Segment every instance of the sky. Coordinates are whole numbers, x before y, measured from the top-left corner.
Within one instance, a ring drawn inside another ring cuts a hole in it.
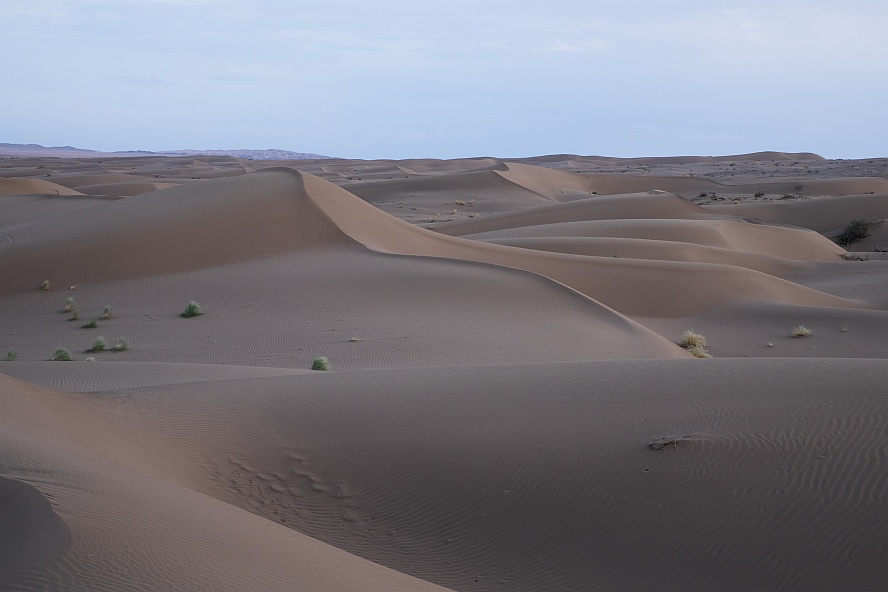
[[[480,156],[514,157],[564,153],[613,156],[720,155],[769,150],[818,153],[829,158],[888,157],[888,4],[882,0],[807,1],[587,0],[318,0],[1,0],[0,49],[4,55],[0,91],[0,142],[66,145],[105,151],[130,150],[274,148],[352,158],[450,158]]]

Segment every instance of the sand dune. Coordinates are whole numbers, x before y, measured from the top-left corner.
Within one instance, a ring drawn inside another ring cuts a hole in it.
[[[0,178],[0,197],[27,195],[37,194],[46,195],[80,195],[80,192],[76,191],[55,183],[38,179]]]
[[[232,158],[0,159],[0,497],[0,590],[531,590],[881,590],[888,576],[885,405],[888,260],[879,249],[888,236],[883,160],[832,161],[808,154],[760,153],[740,156],[627,159],[565,155],[516,160],[247,162]],[[871,236],[842,248],[830,240],[855,218],[869,220]],[[696,359],[677,342],[687,328],[704,334],[713,359]],[[128,340],[125,351],[94,350],[97,337]],[[193,298],[205,314],[184,320],[179,314]],[[329,357],[333,373],[308,370],[320,355]],[[47,361],[58,347],[68,347],[74,362]],[[801,324],[813,334],[792,336]]]
[[[52,484],[40,483],[80,541],[95,526],[105,526],[101,539],[69,550],[59,569],[78,584],[98,578],[83,558],[90,551],[114,562],[114,537],[139,527],[141,534],[129,543],[129,567],[109,576],[120,589],[143,568],[162,562],[153,541],[161,536],[176,559],[147,581],[169,586],[174,575],[184,583],[263,570],[266,586],[340,590],[359,577],[364,589],[374,589],[367,565],[282,528],[284,524],[388,567],[459,590],[547,589],[586,585],[625,589],[751,589],[828,590],[845,585],[868,590],[885,577],[884,508],[884,402],[873,381],[888,378],[884,361],[717,360],[706,362],[614,362],[412,370],[393,376],[387,371],[204,382],[117,391],[86,397],[27,390],[28,414],[63,417],[62,432],[51,439],[60,472]],[[88,491],[65,484],[78,475],[107,497],[105,512],[96,514]],[[123,518],[120,499],[139,500],[140,511]],[[423,589],[386,572],[394,589]],[[91,457],[120,466],[97,474]],[[9,401],[4,395],[4,418],[19,418]],[[673,443],[656,452],[647,445],[665,438]],[[345,582],[331,582],[332,560]]]

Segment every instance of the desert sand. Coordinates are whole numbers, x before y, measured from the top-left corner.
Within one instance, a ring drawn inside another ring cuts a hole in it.
[[[813,154],[762,153],[732,156],[625,159],[560,155],[524,159],[259,161],[228,157],[56,158],[38,154],[0,159],[0,590],[462,591],[643,590],[673,591],[884,590],[888,574],[888,159],[832,161]],[[682,334],[690,330],[705,337],[705,348],[682,347]],[[333,371],[310,370],[317,356],[328,357]],[[862,235],[851,243],[839,239],[854,222]],[[189,301],[199,302],[203,315],[181,317]],[[72,361],[51,361],[59,347],[69,350]]]

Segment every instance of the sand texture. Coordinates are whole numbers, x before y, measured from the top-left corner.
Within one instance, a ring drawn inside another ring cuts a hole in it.
[[[763,591],[883,590],[888,572],[888,160],[831,161],[812,154],[767,153],[732,156],[623,159],[561,155],[525,159],[248,161],[224,156],[64,159],[27,155],[0,162],[0,590],[550,591],[555,590]],[[696,351],[680,340],[688,329],[706,338]],[[328,357],[332,372],[310,370],[317,356]],[[202,315],[182,317],[191,300],[200,303]],[[50,360],[65,347],[73,361]]]

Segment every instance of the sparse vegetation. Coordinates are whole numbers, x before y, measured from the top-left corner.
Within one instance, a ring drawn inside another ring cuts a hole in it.
[[[108,320],[112,318],[112,314],[110,305],[106,305],[103,310],[103,313],[101,319],[104,320]]]
[[[74,321],[79,320],[79,313],[78,309],[74,308],[70,311],[70,316],[69,321]]]
[[[805,337],[813,335],[813,331],[803,325],[799,325],[795,327],[794,326],[791,332],[791,336],[796,338]]]
[[[74,310],[75,306],[75,302],[73,297],[68,297],[65,302],[64,309],[63,307],[63,312],[67,313],[71,313]]]
[[[764,197],[766,194],[766,192],[762,190],[760,190],[754,193],[754,197],[759,198]]]
[[[118,352],[127,351],[129,348],[129,344],[126,339],[120,338],[115,343],[112,348],[113,351]]]
[[[98,337],[94,342],[91,348],[86,351],[89,353],[95,353],[107,350],[107,345],[106,341],[104,337]]]
[[[686,349],[695,357],[704,359],[713,357],[706,349],[705,347],[697,346],[692,346]]]
[[[14,361],[17,359],[17,355],[13,350],[9,350],[3,359],[3,361]]]
[[[82,325],[82,328],[87,329],[92,329],[97,328],[97,321],[93,320]]]
[[[696,346],[705,348],[707,345],[707,340],[702,334],[696,333],[694,330],[690,329],[683,332],[679,343],[683,347],[688,348]]]
[[[182,318],[188,318],[198,316],[203,314],[203,311],[200,305],[196,301],[192,300],[181,314]]]
[[[71,354],[69,350],[65,348],[59,348],[54,351],[52,356],[51,361],[72,361]]]
[[[680,339],[679,344],[686,349],[694,356],[698,358],[710,358],[711,356],[707,349],[707,340],[702,334],[698,333],[691,329],[683,331]]]
[[[870,230],[871,222],[861,219],[857,219],[851,221],[840,234],[835,237],[835,242],[841,246],[846,246],[850,244],[864,239],[870,236]]]
[[[90,362],[95,362],[96,360],[96,358],[91,356],[84,359],[86,360],[83,361]]]
[[[330,371],[331,367],[328,358],[321,356],[314,358],[311,369],[317,371]]]
[[[49,280],[44,280],[41,284],[41,290],[44,291],[49,291],[50,289],[50,284]]]

